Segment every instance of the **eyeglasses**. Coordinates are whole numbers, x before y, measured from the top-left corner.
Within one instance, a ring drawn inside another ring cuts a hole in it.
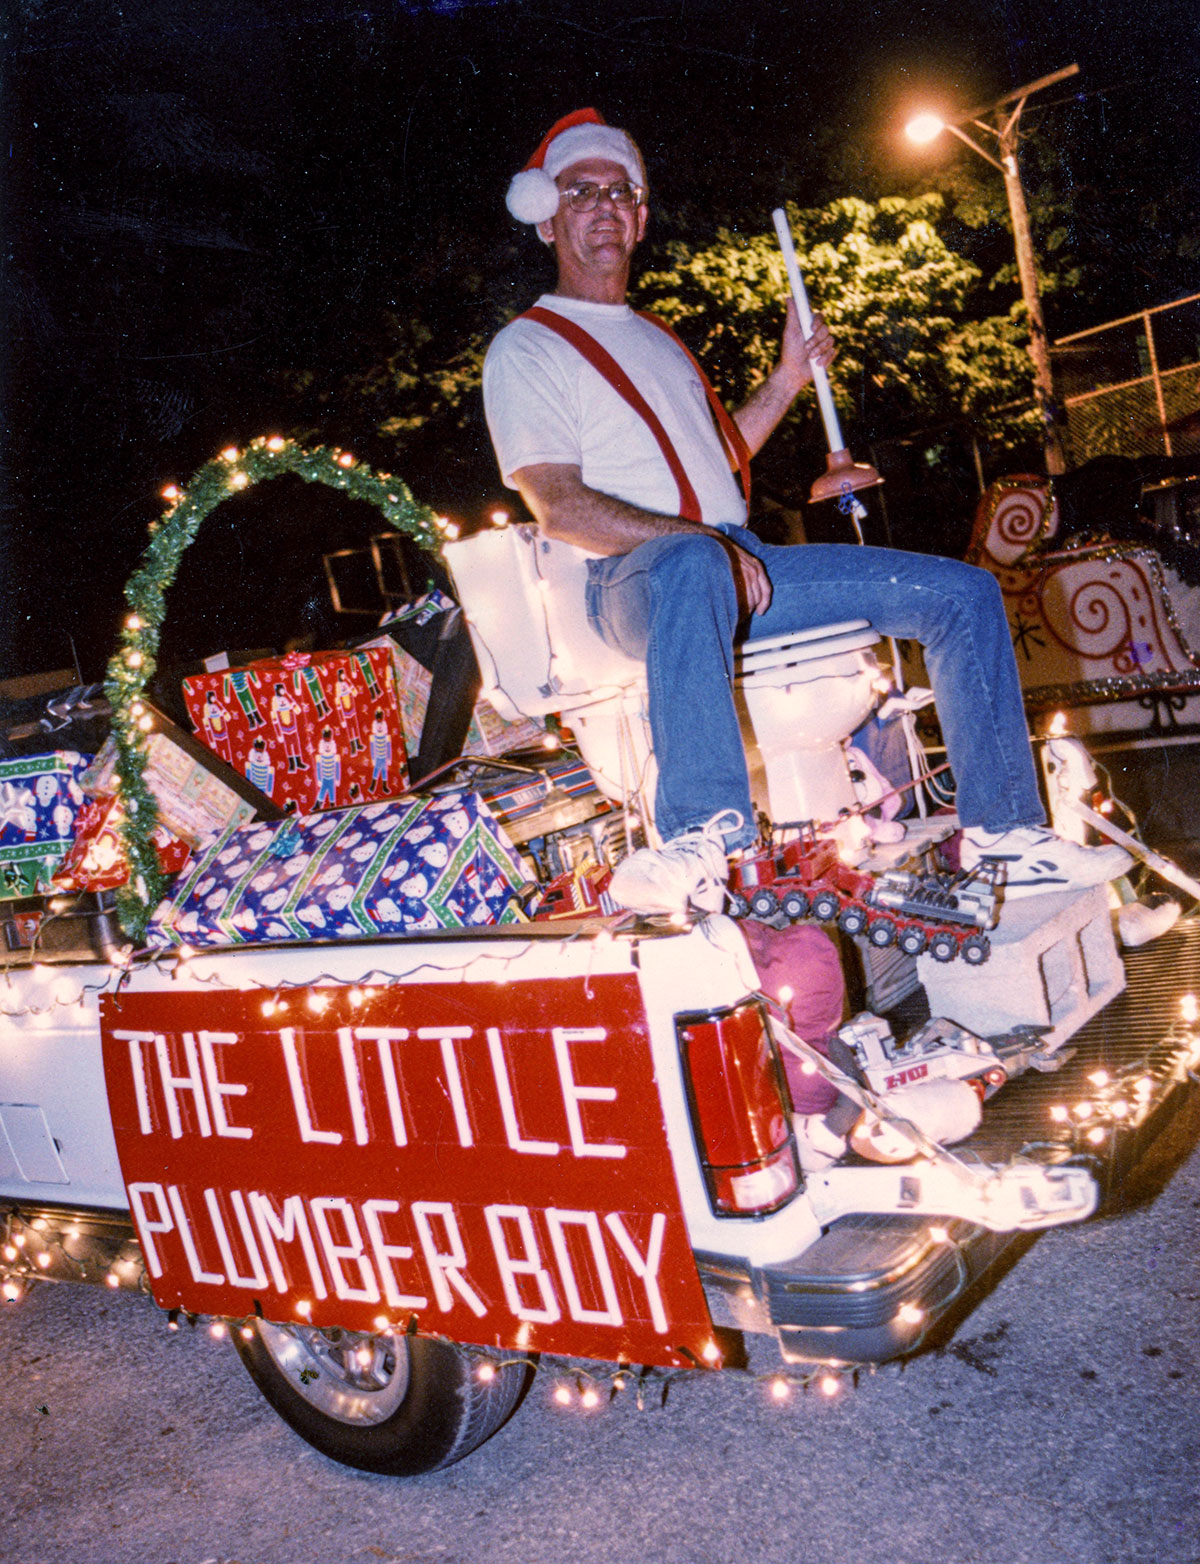
[[[570,210],[579,213],[586,213],[594,209],[603,195],[607,195],[615,207],[622,210],[630,209],[641,204],[646,193],[643,188],[627,180],[602,185],[592,182],[581,182],[571,185],[563,193]]]

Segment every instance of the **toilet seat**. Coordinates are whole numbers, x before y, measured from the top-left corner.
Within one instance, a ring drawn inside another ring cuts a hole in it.
[[[735,650],[735,679],[745,684],[782,684],[844,671],[832,660],[870,648],[881,638],[866,620],[858,619],[772,637],[749,641]],[[803,664],[827,662],[821,670],[805,670]],[[849,672],[857,664],[852,660],[844,669]]]

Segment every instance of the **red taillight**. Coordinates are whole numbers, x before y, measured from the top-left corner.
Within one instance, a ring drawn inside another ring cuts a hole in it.
[[[782,1069],[762,1006],[757,1000],[748,1000],[730,1010],[676,1016],[676,1024],[695,1133],[714,1211],[719,1215],[758,1215],[778,1209],[796,1193],[799,1178]]]

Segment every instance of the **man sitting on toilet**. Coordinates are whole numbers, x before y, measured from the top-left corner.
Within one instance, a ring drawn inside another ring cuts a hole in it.
[[[556,252],[557,287],[495,337],[482,370],[485,409],[503,479],[519,491],[545,537],[588,553],[587,614],[600,637],[647,666],[650,724],[659,772],[654,819],[665,846],[635,852],[618,865],[610,890],[617,903],[642,913],[722,909],[729,852],[751,845],[756,835],[743,744],[731,687],[735,633],[750,619],[755,638],[777,636],[858,616],[880,633],[922,644],[957,790],[964,868],[986,856],[1006,862],[1008,897],[1091,886],[1123,874],[1131,859],[1115,845],[1088,849],[1047,831],[1028,740],[1013,650],[998,584],[992,574],[950,559],[854,545],[770,546],[746,527],[749,458],[762,446],[812,375],[810,360],[828,365],[836,349],[823,321],[806,343],[790,302],[777,365],[741,408],[727,415],[687,350],[661,322],[634,312],[625,301],[631,257],[646,228],[646,172],[634,141],[588,108],[557,122],[509,188],[506,204]]]

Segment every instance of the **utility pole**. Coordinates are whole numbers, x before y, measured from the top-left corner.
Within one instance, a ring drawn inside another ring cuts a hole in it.
[[[1035,395],[1042,424],[1047,469],[1051,477],[1065,472],[1066,464],[1061,421],[1054,393],[1048,341],[1040,300],[1039,277],[1017,155],[1020,119],[1027,100],[1033,94],[1079,73],[1080,66],[1073,64],[1009,92],[992,103],[971,109],[951,122],[931,113],[918,115],[905,127],[909,138],[920,145],[931,141],[945,128],[1002,173],[1010,211],[1019,278],[1030,327],[1029,353],[1034,367]],[[994,155],[963,130],[967,123],[994,139],[999,156]]]

